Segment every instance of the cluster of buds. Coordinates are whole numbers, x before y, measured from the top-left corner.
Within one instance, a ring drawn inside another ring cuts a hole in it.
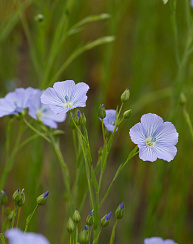
[[[24,189],[20,190],[21,189],[17,189],[13,194],[12,198],[17,206],[20,207],[22,207],[23,206],[25,202],[25,198]]]

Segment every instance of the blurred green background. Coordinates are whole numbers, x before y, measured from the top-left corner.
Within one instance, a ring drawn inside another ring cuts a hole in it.
[[[193,11],[189,5],[189,1],[178,1],[175,10],[175,0],[170,0],[166,6],[161,0],[140,0],[136,1],[126,0],[78,0],[70,1],[58,0],[50,1],[40,0],[6,1],[0,0],[0,93],[1,97],[18,87],[30,87],[45,89],[56,81],[72,79],[76,82],[84,81],[90,86],[86,108],[80,109],[86,114],[90,141],[93,155],[93,163],[97,162],[97,152],[102,142],[101,127],[97,110],[100,103],[104,103],[106,109],[115,109],[120,103],[120,95],[129,86],[131,94],[129,102],[123,109],[133,109],[132,117],[121,125],[116,135],[102,186],[102,194],[106,190],[120,164],[126,160],[128,154],[134,146],[129,137],[129,129],[140,120],[141,115],[149,112],[158,114],[166,121],[173,121],[179,133],[178,152],[174,160],[169,163],[159,160],[153,163],[140,161],[137,156],[129,163],[115,184],[100,213],[101,217],[110,211],[114,212],[118,205],[123,201],[125,202],[125,214],[123,219],[118,222],[116,233],[115,243],[143,243],[144,237],[159,236],[173,239],[179,243],[192,243],[193,235],[193,149],[193,141],[179,102],[180,93],[184,92],[187,99],[187,109],[193,122],[193,105],[192,101],[193,91],[192,83],[193,73],[193,62],[191,53],[192,41],[192,25]],[[28,231],[41,232],[53,243],[59,243],[65,230],[65,225],[68,217],[65,208],[64,189],[61,172],[54,154],[48,145],[40,139],[36,139],[24,148],[16,155],[13,168],[6,182],[5,189],[9,198],[8,206],[13,207],[11,199],[12,193],[18,188],[25,188],[26,202],[21,214],[20,227],[24,228],[26,216],[34,209],[36,197],[46,190],[50,190],[50,196],[45,206],[39,209]],[[70,168],[72,179],[75,171],[75,158],[73,148],[72,134],[67,121],[58,126],[66,133],[61,136],[62,150],[66,161]],[[0,119],[0,172],[2,172],[5,159],[5,133],[9,118]],[[76,23],[89,16],[103,13],[109,14],[110,18],[106,15],[101,20],[89,22],[68,32]],[[100,243],[108,243],[115,218],[113,217],[109,227],[105,228],[101,233]],[[89,204],[87,202],[81,213],[82,218],[81,225],[84,226]],[[11,144],[13,144],[17,135],[18,121],[14,121]],[[23,137],[30,135],[30,131],[26,130]],[[178,36],[175,40],[175,30]],[[113,35],[116,39],[111,42]],[[86,44],[93,42],[90,46]]]

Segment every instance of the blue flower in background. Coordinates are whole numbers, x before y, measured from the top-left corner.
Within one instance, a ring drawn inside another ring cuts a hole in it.
[[[110,109],[108,110],[106,110],[106,116],[103,120],[104,125],[108,131],[112,132],[114,131],[115,123],[116,110]],[[116,132],[118,129],[117,127]]]
[[[89,87],[86,83],[82,82],[81,82],[77,84],[72,80],[67,80],[60,82],[56,82],[53,87],[54,88],[49,88],[45,90],[41,97],[41,102],[44,104],[48,104],[51,109],[55,114],[64,113],[64,114],[68,112],[68,111],[77,107],[85,107],[87,98],[86,94],[89,89]]]
[[[152,238],[147,238],[144,240],[144,244],[178,244],[176,242],[170,239],[163,240],[162,238],[158,237],[150,237]]]
[[[57,123],[55,122],[63,122],[66,118],[66,114],[54,114],[53,112],[48,105],[42,104],[40,98],[43,92],[43,91],[38,90],[35,95],[33,95],[29,101],[29,110],[28,112],[30,116],[36,120],[38,119],[42,121],[43,123],[44,124],[52,128],[57,128]]]
[[[190,0],[190,4],[193,9],[193,0]]]
[[[139,146],[139,157],[144,161],[149,161],[153,162],[158,158],[170,162],[175,156],[177,152],[177,148],[175,146],[178,141],[178,134],[174,125],[170,122],[164,122],[162,118],[155,114],[148,113],[141,117],[141,123],[138,123],[131,128],[129,133],[132,141]]]
[[[7,115],[11,115],[21,113],[24,109],[28,107],[30,97],[34,95],[38,90],[30,87],[25,89],[23,88],[16,88],[14,92],[12,92],[8,93],[5,97],[0,99],[0,117],[6,116]]]
[[[10,229],[6,231],[5,235],[9,240],[9,244],[49,244],[49,242],[43,235],[35,233],[31,233],[29,232],[25,233],[20,230],[16,228],[12,229]]]

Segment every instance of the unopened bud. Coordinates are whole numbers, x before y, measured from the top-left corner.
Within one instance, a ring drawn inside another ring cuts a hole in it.
[[[70,217],[67,223],[67,230],[70,234],[71,233],[74,231],[74,226],[75,228],[74,223],[71,217]]]
[[[73,220],[75,223],[79,223],[81,219],[80,213],[79,213],[78,209],[76,209],[73,215]]]
[[[35,20],[38,22],[42,22],[44,20],[44,16],[42,14],[38,14],[35,16]]]
[[[124,118],[126,119],[130,118],[132,113],[131,109],[126,111],[125,111],[123,115]]]
[[[88,242],[89,237],[89,233],[88,229],[90,229],[86,226],[84,226],[84,230],[80,232],[79,238],[81,243],[84,244]]]
[[[13,194],[13,196],[12,197],[16,205],[20,207],[24,205],[25,201],[25,197],[24,190],[23,188],[21,192],[20,189],[17,189]]]
[[[7,203],[8,199],[6,193],[2,190],[1,189],[0,196],[0,205],[5,205]]]
[[[86,220],[87,225],[89,226],[93,225],[94,221],[94,214],[92,209],[90,213],[87,217]]]
[[[98,116],[100,119],[104,119],[106,117],[106,113],[104,105],[103,104],[99,106],[98,115]]]
[[[104,227],[108,226],[111,218],[111,212],[107,214],[101,219],[101,226]]]
[[[182,106],[185,105],[187,100],[186,101],[186,97],[184,93],[182,91],[180,94],[180,103]]]
[[[116,217],[117,219],[121,219],[123,217],[124,213],[124,202],[122,202],[118,207],[115,212]]]
[[[123,103],[129,100],[130,95],[130,91],[128,87],[122,94],[121,97],[121,102]]]
[[[48,191],[44,193],[39,196],[36,200],[37,204],[40,205],[44,205],[47,200],[49,193],[49,191]]]

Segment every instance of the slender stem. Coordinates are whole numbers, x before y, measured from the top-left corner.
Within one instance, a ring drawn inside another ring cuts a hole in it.
[[[1,219],[1,224],[2,226],[1,227],[3,231],[3,227],[4,215],[4,205],[2,205],[2,209],[1,214],[2,214]]]
[[[106,144],[105,134],[104,129],[104,123],[102,118],[102,132],[103,136],[104,144]]]
[[[14,222],[16,215],[17,209],[17,205],[15,204],[13,215],[11,227],[12,229],[14,226]]]
[[[137,152],[130,156],[130,154],[124,164],[121,164],[116,173],[115,174],[115,175],[112,181],[105,194],[100,204],[99,203],[99,207],[101,207],[108,195],[116,179],[125,166],[129,161],[129,160],[139,153],[137,150]]]
[[[19,207],[17,219],[17,222],[16,227],[18,227],[20,215],[21,209],[21,207]]]
[[[24,232],[27,232],[29,224],[31,220],[37,209],[39,205],[37,204],[32,213],[27,217],[26,222],[25,228]]]
[[[184,105],[183,111],[184,117],[188,125],[192,139],[193,139],[193,128],[191,120],[188,112],[185,106]]]
[[[100,230],[97,236],[97,237],[93,242],[93,244],[97,244],[98,242],[98,240],[102,230],[102,228],[100,228]]]
[[[5,244],[5,239],[3,233],[0,233],[0,237],[2,244]]]
[[[85,150],[85,148],[83,144],[82,137],[80,137],[80,141],[84,157],[85,161],[86,175],[88,184],[89,194],[91,206],[92,210],[94,208],[94,204],[92,192],[92,187],[90,179],[90,172],[89,165],[87,157]]]
[[[75,244],[77,244],[78,240],[78,225],[76,223],[76,229],[75,240]]]
[[[112,234],[111,232],[110,244],[113,244],[115,236],[115,231],[118,220],[117,218],[116,221],[113,227]]]
[[[74,129],[72,130],[73,140],[75,151],[76,156],[77,158],[78,151],[77,147],[76,134]]]
[[[70,244],[71,244],[71,233],[70,235]]]
[[[45,137],[47,136],[45,135],[32,126],[24,117],[23,119],[25,123],[29,128],[40,136],[42,137],[49,142],[50,142],[49,138]]]
[[[87,142],[85,138],[77,125],[74,120],[71,113],[70,114],[70,115],[74,125],[83,139],[87,144]]]

